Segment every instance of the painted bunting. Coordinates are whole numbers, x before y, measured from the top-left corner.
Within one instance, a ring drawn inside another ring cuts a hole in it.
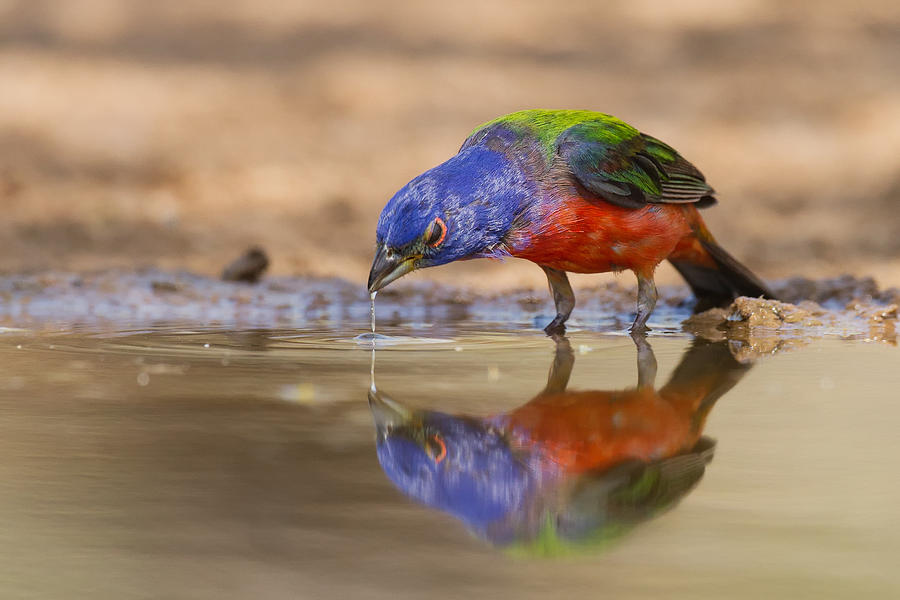
[[[506,115],[477,127],[454,157],[411,180],[390,199],[379,217],[376,234],[376,252],[367,285],[372,293],[413,270],[478,257],[517,257],[537,263],[546,273],[558,314],[546,328],[548,333],[560,333],[576,302],[566,272],[587,273],[633,270],[638,280],[637,312],[631,331],[642,332],[658,298],[653,278],[657,265],[667,258],[684,277],[697,298],[696,311],[726,304],[738,295],[775,297],[765,284],[718,245],[706,227],[697,209],[715,204],[715,194],[700,171],[669,146],[612,116],[590,111],[556,110],[527,110]]]
[[[555,554],[594,548],[620,536],[634,526],[675,506],[700,480],[712,455],[715,442],[701,435],[706,416],[718,398],[731,389],[751,366],[734,360],[726,342],[711,343],[699,340],[693,343],[664,387],[655,390],[656,359],[645,339],[638,339],[638,387],[614,391],[566,391],[575,358],[566,339],[558,337],[555,357],[545,389],[526,404],[510,412],[486,418],[409,409],[378,390],[370,391],[369,400],[376,426],[377,453],[382,468],[394,485],[416,501],[455,516],[479,537],[504,548],[530,553]]]

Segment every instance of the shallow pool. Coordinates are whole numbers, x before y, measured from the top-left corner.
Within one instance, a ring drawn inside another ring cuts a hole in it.
[[[4,331],[0,336],[0,587],[8,598],[439,598],[478,597],[759,598],[885,598],[900,595],[900,516],[898,483],[900,355],[890,344],[825,339],[755,359],[733,342],[707,343],[681,335],[652,337],[640,349],[626,336],[579,332],[556,342],[535,331],[383,330],[395,340],[376,349],[352,338],[368,326],[362,321],[352,332],[275,330],[220,331],[165,325],[138,331]]]

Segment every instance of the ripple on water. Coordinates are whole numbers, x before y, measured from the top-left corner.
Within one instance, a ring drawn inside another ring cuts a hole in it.
[[[226,354],[233,358],[239,355],[251,360],[267,361],[289,356],[296,356],[297,352],[326,350],[352,352],[362,350],[379,349],[401,351],[480,349],[518,349],[546,346],[549,342],[541,330],[498,331],[481,328],[457,329],[425,336],[419,335],[403,335],[402,329],[395,335],[365,332],[366,324],[356,323],[343,330],[327,329],[270,329],[236,330],[213,327],[186,327],[181,323],[159,324],[154,327],[96,331],[90,329],[40,334],[53,337],[54,348],[44,348],[57,353],[74,353],[185,357],[220,360]],[[11,331],[3,338],[12,340],[18,336]]]
[[[434,344],[444,344],[453,342],[453,339],[445,338],[424,337],[414,336],[390,336],[382,334],[372,333],[366,333],[355,336],[352,340],[361,345],[381,347],[382,346],[411,345]]]

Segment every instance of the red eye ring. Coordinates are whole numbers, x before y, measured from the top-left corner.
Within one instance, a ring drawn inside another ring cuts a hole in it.
[[[429,227],[426,233],[426,237],[428,240],[427,245],[431,247],[437,247],[442,244],[446,237],[447,231],[447,227],[444,221],[440,217],[436,217],[435,219]],[[440,227],[440,236],[436,241],[432,242],[430,240],[434,235],[434,227]]]
[[[446,457],[447,453],[446,445],[441,436],[436,434],[430,438],[440,447],[440,451],[437,456],[433,457],[436,465],[443,461]]]

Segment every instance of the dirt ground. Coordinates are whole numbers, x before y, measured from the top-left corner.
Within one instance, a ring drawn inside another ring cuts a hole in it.
[[[146,265],[213,275],[247,246],[260,243],[271,255],[274,275],[337,276],[362,283],[367,275],[377,217],[383,204],[408,179],[451,156],[475,124],[521,108],[588,108],[612,113],[675,146],[704,171],[722,201],[705,216],[723,245],[766,278],[834,276],[846,272],[874,277],[881,285],[900,285],[900,5],[894,0],[816,2],[815,6],[769,0],[655,2],[647,0],[551,3],[472,0],[436,3],[362,0],[347,2],[78,0],[0,0],[0,269],[8,274],[45,269],[79,271]],[[544,285],[542,272],[529,264],[476,262],[423,272],[419,277],[485,288]],[[604,278],[578,277],[576,285],[599,285]],[[663,271],[663,283],[677,280],[672,271]]]

